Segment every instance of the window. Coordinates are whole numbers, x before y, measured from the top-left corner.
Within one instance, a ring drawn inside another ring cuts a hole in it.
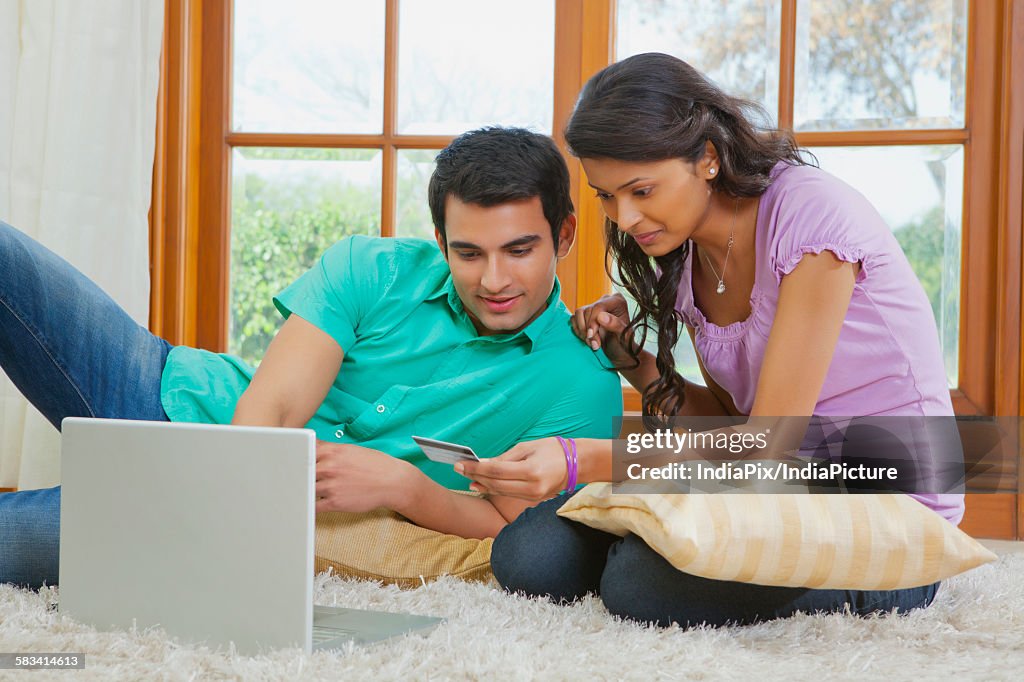
[[[256,365],[281,321],[270,299],[310,267],[327,247],[350,234],[434,237],[426,201],[426,186],[437,150],[460,132],[488,124],[523,125],[547,134],[552,130],[554,29],[554,0],[533,0],[517,3],[517,12],[502,12],[499,5],[464,0],[384,2],[302,0],[285,5],[270,0],[235,0],[230,44],[233,68],[229,105],[231,126],[226,139],[232,150],[230,161],[230,312],[227,350]]]
[[[269,0],[169,3],[153,225],[153,329],[172,340],[257,357],[277,318],[265,301],[325,244],[348,232],[430,236],[424,193],[434,153],[462,129],[493,122],[525,124],[559,137],[583,81],[615,58],[653,49],[679,54],[727,88],[763,104],[769,123],[794,128],[799,143],[817,153],[823,167],[859,188],[882,212],[912,259],[937,315],[954,403],[960,413],[1016,414],[1020,403],[1020,145],[1002,143],[999,135],[1018,134],[1020,113],[1008,85],[1021,70],[1020,42],[1011,37],[1024,0],[827,0],[534,0],[507,6],[466,0],[290,3],[286,12]],[[612,288],[605,271],[600,207],[590,193],[580,191],[581,167],[569,159],[581,229],[573,255],[558,267],[568,307],[591,302]],[[680,356],[680,367],[693,373],[693,359]],[[275,238],[253,238],[259,230],[275,230]],[[637,395],[627,392],[628,407],[638,408]]]
[[[968,74],[968,37],[983,41],[991,8],[964,0],[792,0],[742,0],[723,4],[712,0],[618,0],[616,58],[653,50],[671,53],[693,64],[730,92],[762,104],[768,124],[794,128],[798,143],[816,154],[822,168],[848,182],[868,197],[893,229],[931,301],[943,349],[948,381],[959,412],[983,412],[995,406],[976,358],[960,361],[991,340],[991,334],[961,322],[983,310],[994,292],[980,282],[963,278],[963,248],[983,248],[995,225],[971,218],[964,193],[984,201],[984,189],[964,184],[970,173],[991,174],[980,158],[995,140],[982,129],[969,130],[968,79],[975,75],[975,97],[980,96],[977,56],[974,74]],[[684,372],[696,369],[691,347],[677,348],[678,365]],[[973,34],[968,15],[974,10]]]
[[[958,414],[1021,415],[1021,253],[1024,176],[1024,100],[1016,86],[1024,75],[1024,0],[533,0],[524,3],[409,0],[312,3],[294,0],[282,11],[272,0],[179,0],[167,2],[151,217],[151,329],[171,341],[222,351],[232,347],[255,358],[277,318],[264,305],[286,278],[285,269],[299,267],[344,229],[389,235],[430,235],[424,192],[435,152],[463,129],[486,122],[530,123],[560,139],[561,132],[585,79],[620,56],[650,49],[674,53],[693,63],[732,91],[762,103],[772,124],[795,128],[798,142],[816,152],[824,167],[857,187],[876,204],[908,251],[937,313],[954,404]],[[605,267],[600,205],[581,181],[581,166],[569,159],[580,228],[574,253],[558,265],[564,300],[571,309],[611,290]],[[1024,495],[980,495],[970,502],[963,528],[992,537],[1017,537],[1024,526]],[[233,290],[250,292],[249,315],[231,317]],[[297,226],[268,240],[252,237],[276,222]],[[890,201],[892,186],[908,187],[906,201]],[[640,409],[637,394],[626,390],[627,409]],[[239,265],[246,259],[262,263],[256,271]],[[499,24],[481,16],[502,10]],[[444,99],[431,99],[438,86]]]

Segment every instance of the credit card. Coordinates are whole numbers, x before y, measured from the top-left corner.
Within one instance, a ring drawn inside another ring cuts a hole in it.
[[[418,444],[424,453],[430,460],[441,463],[452,464],[462,461],[479,461],[479,458],[470,447],[429,438],[412,436],[413,440]]]

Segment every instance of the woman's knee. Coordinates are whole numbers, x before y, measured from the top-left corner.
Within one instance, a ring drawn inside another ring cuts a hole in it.
[[[739,622],[747,622],[746,615],[731,607],[731,600],[725,592],[726,583],[693,576],[680,571],[647,545],[641,537],[631,534],[615,545],[610,554],[599,586],[602,600],[610,613],[625,619],[665,627],[675,624],[685,628],[700,625],[716,627]]]
[[[930,606],[936,595],[940,584],[939,582],[923,586],[887,591],[852,592],[849,601],[852,612],[861,616],[892,614],[905,614],[911,611]]]
[[[524,511],[519,518],[504,528],[495,539],[492,549],[491,564],[495,578],[506,591],[550,598],[556,601],[573,601],[597,589],[608,547],[616,538],[560,517],[556,512],[567,498],[556,498]]]
[[[602,600],[611,613],[626,619],[663,626],[677,624],[681,627],[743,625],[792,616],[796,613],[842,613],[848,609],[858,615],[895,612],[902,613],[927,606],[934,599],[938,584],[918,588],[881,592],[861,592],[846,590],[816,590],[804,588],[769,586],[717,580],[691,575],[678,570],[637,536],[628,535],[610,551],[600,586]]]
[[[601,599],[609,612],[624,619],[664,626],[668,626],[673,623],[665,603],[667,595],[660,593],[659,586],[663,581],[659,579],[651,584],[651,575],[660,572],[655,564],[662,558],[651,550],[642,539],[634,535],[628,535],[610,551],[600,584]]]

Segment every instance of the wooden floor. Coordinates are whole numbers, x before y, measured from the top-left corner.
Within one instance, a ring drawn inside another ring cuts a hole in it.
[[[987,548],[999,555],[1012,554],[1024,554],[1024,541],[1016,541],[983,539],[978,542]]]

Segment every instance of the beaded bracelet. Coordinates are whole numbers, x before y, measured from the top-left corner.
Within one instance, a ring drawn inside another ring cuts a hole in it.
[[[567,484],[564,493],[570,493],[574,491],[576,487],[578,474],[578,458],[575,440],[571,438],[567,439],[568,443],[561,436],[556,437],[562,447],[566,458],[567,474]]]

